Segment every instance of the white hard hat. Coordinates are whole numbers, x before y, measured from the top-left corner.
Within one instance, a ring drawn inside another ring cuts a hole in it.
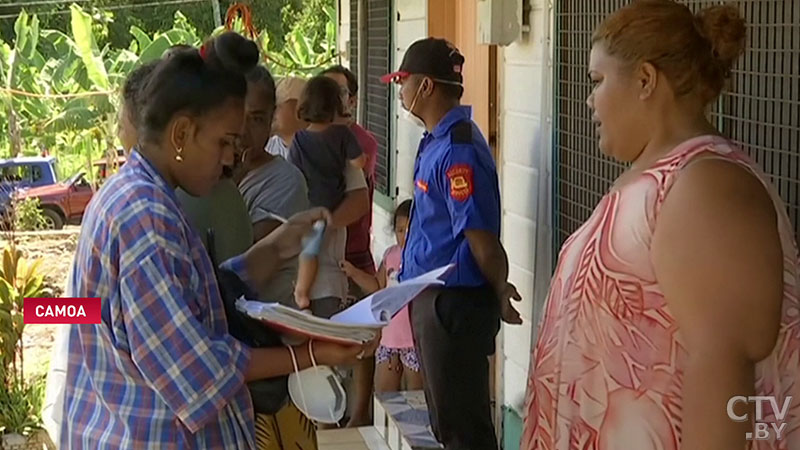
[[[345,391],[342,386],[337,375],[329,366],[317,366],[311,348],[311,341],[309,341],[309,348],[313,367],[299,371],[293,349],[290,346],[295,372],[288,377],[288,387],[289,395],[295,406],[314,422],[329,424],[338,424],[344,416],[347,404]]]

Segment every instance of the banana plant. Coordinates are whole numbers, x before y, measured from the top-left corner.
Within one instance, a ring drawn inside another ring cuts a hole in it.
[[[62,163],[69,158],[69,165],[78,170],[77,163],[100,156],[107,150],[114,152],[117,114],[120,99],[117,93],[129,72],[137,65],[161,57],[168,48],[176,44],[199,45],[201,41],[197,31],[180,12],[175,14],[173,29],[164,32],[152,34],[135,27],[130,30],[134,39],[128,48],[98,48],[99,37],[108,31],[108,22],[96,14],[90,14],[73,4],[70,8],[70,28],[67,32],[39,29],[39,19],[24,12],[20,14],[15,25],[16,38],[13,43],[0,42],[0,84],[5,90],[0,97],[0,149],[10,148],[10,157],[26,151],[26,144],[38,144],[49,149]],[[257,38],[268,66],[277,76],[294,75],[307,76],[333,61],[336,55],[334,8],[325,7],[327,21],[323,37],[317,31],[308,35],[304,26],[295,26],[285,38],[286,45],[279,51],[269,51],[271,37],[264,31]],[[10,95],[9,89],[28,92],[35,96]],[[88,92],[101,92],[105,95],[79,96]]]
[[[7,90],[12,90],[25,87],[20,81],[28,80],[31,74],[26,72],[23,68],[31,65],[30,63],[43,63],[41,56],[36,50],[39,36],[39,19],[35,16],[31,17],[23,11],[17,19],[14,26],[16,38],[12,47],[4,43],[1,47],[2,57],[0,61],[0,72],[3,87]],[[13,96],[7,91],[3,96],[3,104],[5,109],[12,152],[15,156],[21,154],[23,145],[22,134],[22,126],[18,109],[18,105]]]
[[[93,148],[102,155],[104,148],[114,153],[119,98],[117,94],[127,75],[136,65],[161,57],[168,48],[179,43],[197,45],[200,41],[196,30],[180,12],[176,13],[173,29],[152,35],[134,27],[130,30],[135,39],[127,49],[99,48],[96,37],[107,29],[107,24],[74,4],[70,9],[70,29],[68,33],[54,30],[39,30],[38,19],[23,12],[16,23],[17,36],[12,46],[0,41],[0,87],[44,95],[56,94],[69,96],[89,92],[101,92],[106,94],[63,98],[41,98],[8,94],[7,90],[0,98],[0,132],[0,148],[11,148],[10,157],[25,151],[26,141],[39,144],[61,158],[56,149],[60,147],[68,149],[66,157],[79,148]],[[59,57],[43,58],[39,51]],[[94,156],[86,154],[83,160],[91,160]]]
[[[338,55],[336,49],[335,9],[325,6],[324,11],[327,18],[324,37],[310,36],[301,27],[296,27],[289,32],[285,38],[286,44],[281,52],[268,51],[270,40],[269,36],[266,32],[262,32],[258,39],[259,44],[267,59],[271,71],[281,76],[307,76],[317,72],[334,61]]]
[[[83,11],[78,5],[72,4],[70,8],[71,16],[71,25],[74,41],[78,50],[78,53],[86,68],[88,76],[96,88],[107,91],[110,87],[109,78],[100,52],[95,41],[92,26],[92,16]]]
[[[39,30],[37,17],[32,17],[23,12],[19,16],[15,28],[17,35],[13,47],[0,42],[0,67],[2,67],[3,83],[6,88],[30,93],[34,95],[43,95],[75,92],[82,89],[80,72],[81,66],[73,40],[61,33],[48,30]],[[55,141],[53,134],[43,127],[51,118],[63,116],[63,110],[66,100],[17,95],[6,92],[3,96],[3,103],[9,123],[9,133],[12,143],[12,156],[19,155],[26,140],[36,140],[48,147],[53,145]],[[62,57],[58,59],[45,59],[38,49],[43,45],[49,46]]]
[[[137,63],[145,63],[159,58],[172,46],[178,44],[182,44],[194,46],[198,46],[201,42],[196,29],[189,23],[187,18],[179,11],[175,13],[173,29],[161,33],[157,33],[151,38],[143,31],[135,26],[131,28],[131,34],[135,37],[135,41],[140,52],[137,58]]]
[[[319,71],[333,61],[337,57],[336,48],[335,8],[327,6],[323,8],[327,19],[325,29],[325,36],[321,37],[316,34],[308,35],[307,30],[300,26],[295,26],[284,38],[285,43],[280,52],[270,51],[271,38],[267,30],[262,30],[254,39],[259,47],[262,56],[271,73],[280,77],[289,76],[299,76],[306,77]],[[220,27],[214,30],[212,37],[229,29],[252,39],[241,17],[235,17],[229,27]]]

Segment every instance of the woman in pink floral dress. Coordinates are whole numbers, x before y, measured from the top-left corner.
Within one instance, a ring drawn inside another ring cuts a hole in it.
[[[563,245],[533,355],[522,448],[548,450],[598,449],[645,450],[706,450],[757,449],[800,449],[800,305],[798,301],[798,253],[792,226],[780,199],[766,177],[735,144],[723,138],[706,119],[707,106],[718,97],[731,68],[743,49],[746,27],[736,8],[716,5],[693,16],[689,9],[671,0],[637,0],[608,18],[594,33],[589,75],[595,86],[587,102],[597,126],[601,151],[631,165],[597,206],[590,219]],[[730,399],[754,395],[770,397],[778,408],[766,401],[759,421],[770,424],[768,440],[747,442],[746,433],[753,431],[754,404]]]

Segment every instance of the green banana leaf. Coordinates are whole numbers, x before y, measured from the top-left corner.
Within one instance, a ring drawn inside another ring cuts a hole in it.
[[[167,37],[162,35],[156,39],[146,48],[142,52],[139,57],[139,63],[146,63],[161,58],[163,55],[172,45]]]
[[[148,47],[152,42],[149,36],[142,30],[136,26],[131,26],[130,32],[134,37],[137,43],[139,49],[144,49]]]
[[[86,13],[78,6],[74,4],[71,7],[71,19],[73,38],[78,49],[78,53],[85,65],[88,77],[97,88],[107,91],[110,87],[106,70],[95,41],[92,30],[92,19],[90,15]]]

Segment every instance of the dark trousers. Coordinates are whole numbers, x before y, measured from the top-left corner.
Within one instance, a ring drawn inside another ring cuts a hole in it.
[[[443,288],[429,289],[413,302],[410,310],[413,333],[425,383],[425,395],[434,434],[447,450],[496,450],[497,446],[490,402],[489,369],[488,357],[495,352],[495,338],[500,326],[498,302],[492,288],[486,287],[474,288]]]

